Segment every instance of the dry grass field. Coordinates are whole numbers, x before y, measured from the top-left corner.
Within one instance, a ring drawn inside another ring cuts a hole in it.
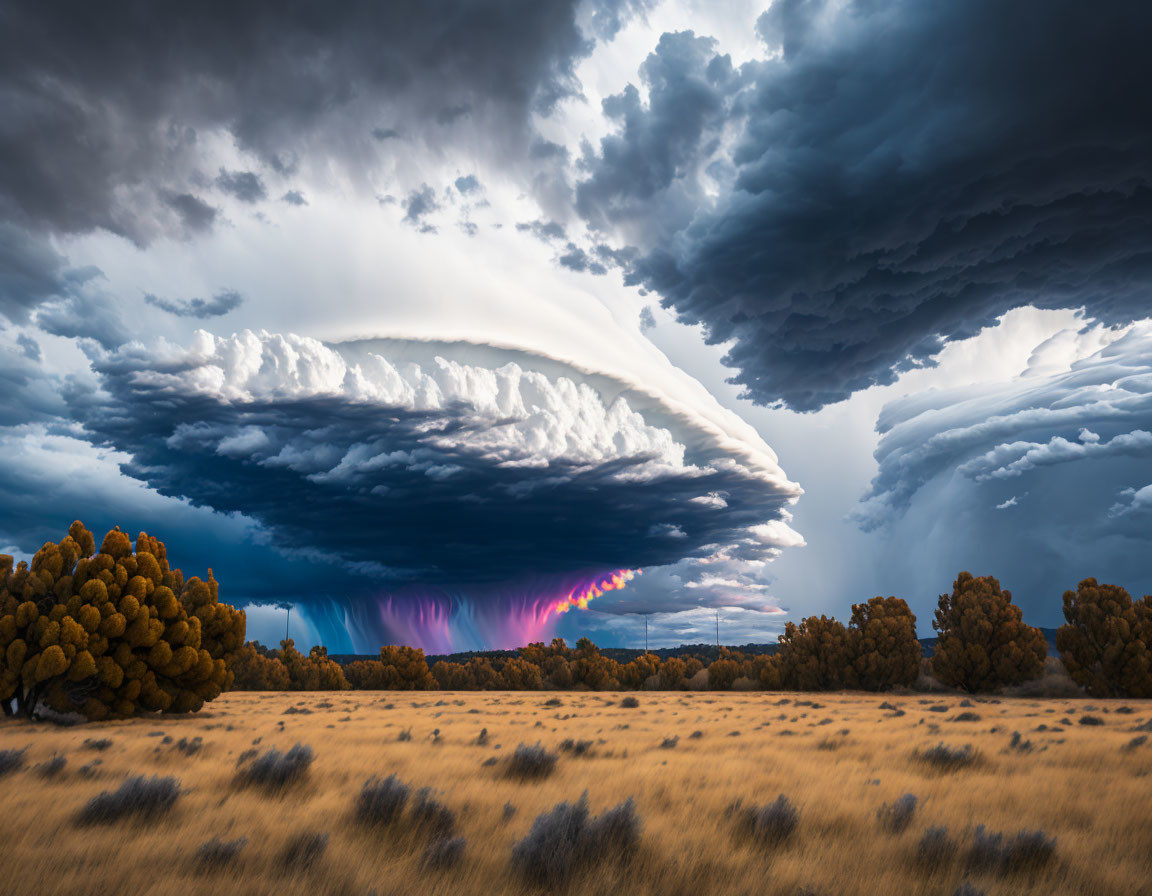
[[[149,718],[64,728],[7,720],[0,723],[0,750],[23,750],[23,766],[0,777],[0,842],[5,857],[0,892],[24,894],[427,894],[536,893],[511,861],[513,845],[527,834],[537,815],[586,792],[593,815],[633,797],[642,825],[639,845],[625,861],[604,856],[571,871],[564,892],[702,896],[706,894],[953,895],[966,880],[973,893],[1152,894],[1152,736],[1140,743],[1140,727],[1152,731],[1152,702],[974,699],[928,695],[883,696],[774,693],[639,693],[637,707],[622,706],[623,693],[355,693],[227,694],[194,717]],[[427,867],[428,832],[405,821],[369,827],[356,819],[356,802],[367,779],[394,774],[415,789],[428,786],[456,816],[455,833],[467,839],[461,859],[448,869]],[[90,798],[140,774],[179,777],[182,794],[166,814],[81,826],[76,818]],[[303,776],[275,794],[237,781],[244,751],[289,748],[298,742],[311,746],[315,758]],[[1020,830],[1041,830],[1056,840],[1054,856],[1023,868],[972,865],[977,824],[1010,840]],[[782,843],[766,844],[746,835],[740,822],[749,807],[771,805],[781,793],[798,809],[798,825]],[[507,759],[519,743],[538,743],[560,756],[552,774],[528,781],[507,776]],[[287,862],[284,851],[293,837],[327,833],[327,848],[307,868]],[[917,858],[921,838],[931,826],[945,826],[957,852],[927,864]],[[886,831],[876,812],[910,792],[918,801],[905,830]],[[969,764],[936,766],[921,754],[937,744],[973,748]],[[205,862],[197,850],[210,839],[247,840],[232,861]],[[44,765],[58,755],[67,761],[60,773],[46,778]],[[583,753],[559,749],[564,739],[591,741]]]

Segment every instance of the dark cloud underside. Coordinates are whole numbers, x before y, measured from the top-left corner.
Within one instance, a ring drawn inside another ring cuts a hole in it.
[[[409,121],[417,131],[430,116],[438,117],[441,142],[446,128],[463,116],[492,121],[506,148],[531,144],[527,121],[532,110],[547,111],[578,88],[572,67],[590,50],[592,40],[579,30],[575,0],[423,3],[356,0],[336,4],[208,2],[165,7],[115,0],[106,4],[7,2],[0,16],[0,215],[34,229],[73,233],[102,227],[142,243],[157,235],[210,226],[214,211],[201,193],[216,166],[206,166],[199,154],[203,133],[222,129],[273,171],[289,172],[311,153],[360,165],[379,140],[402,131],[373,123]],[[247,202],[262,198],[266,190],[255,172],[221,172],[216,186]],[[595,3],[611,32],[643,3]]]
[[[970,336],[1015,306],[1084,307],[1108,323],[1146,316],[1152,304],[1152,126],[1144,102],[1152,72],[1145,36],[1152,32],[1152,5],[1039,0],[1008,4],[986,0],[856,2],[833,14],[819,0],[777,0],[759,22],[761,37],[782,56],[738,69],[693,35],[667,35],[641,69],[651,96],[646,104],[631,89],[605,102],[605,111],[620,123],[592,159],[580,196],[582,213],[598,227],[618,227],[648,252],[634,267],[632,279],[654,290],[687,322],[704,324],[712,342],[734,341],[727,360],[752,399],[810,411],[928,362],[947,340]],[[690,181],[712,179],[722,187],[716,204],[677,210],[676,197],[692,193]]]

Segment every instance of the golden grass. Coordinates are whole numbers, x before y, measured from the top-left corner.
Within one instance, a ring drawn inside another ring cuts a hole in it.
[[[28,767],[0,779],[0,840],[4,860],[0,892],[26,894],[413,894],[530,893],[508,863],[512,847],[540,812],[587,791],[594,814],[633,795],[643,822],[641,853],[625,867],[607,863],[576,876],[572,893],[681,894],[884,894],[951,894],[964,879],[990,896],[997,894],[1152,894],[1152,742],[1126,752],[1133,725],[1152,719],[1152,701],[1127,701],[1134,714],[1117,714],[1121,701],[1094,701],[1104,726],[1058,725],[1086,714],[1085,701],[1014,699],[974,702],[979,722],[949,721],[961,711],[959,697],[746,693],[640,693],[638,709],[621,708],[621,693],[359,693],[227,694],[194,717],[157,717],[63,728],[7,720],[0,724],[0,749],[27,748]],[[456,813],[467,847],[462,863],[450,871],[421,868],[423,837],[410,831],[363,829],[352,816],[364,780],[393,773],[414,787],[431,786]],[[1056,860],[1036,874],[965,873],[962,860],[929,877],[911,859],[926,827],[941,824],[964,843],[977,823],[1008,834],[1037,828],[1057,837]],[[80,828],[73,821],[86,801],[130,774],[177,775],[185,791],[172,812],[159,819]],[[236,759],[259,738],[258,749],[308,743],[317,755],[305,783],[277,797],[235,786]],[[739,840],[727,806],[771,803],[781,792],[800,808],[800,826],[788,845],[768,851]],[[561,755],[555,774],[541,781],[512,781],[484,759],[506,757],[520,742],[556,748],[564,737],[595,741],[591,756]],[[312,830],[330,833],[329,850],[311,871],[286,870],[279,857],[290,836]],[[194,860],[197,847],[214,836],[249,840],[232,870],[203,871]],[[915,751],[938,743],[979,749],[977,765],[942,773],[915,759]],[[881,832],[875,811],[906,792],[921,798],[915,819],[903,835]],[[56,754],[67,755],[68,766],[59,778],[45,782],[31,768]],[[186,757],[156,735],[204,739],[202,752]],[[1007,749],[1014,729],[1034,744],[1030,754]],[[111,738],[112,747],[98,754],[82,746],[87,738]],[[82,778],[78,768],[100,758],[96,778]],[[879,708],[885,699],[903,708],[903,717]],[[490,733],[486,747],[474,743],[482,727]],[[673,735],[680,741],[671,749],[659,745]],[[283,714],[297,705],[311,714]],[[505,821],[506,802],[518,811]]]

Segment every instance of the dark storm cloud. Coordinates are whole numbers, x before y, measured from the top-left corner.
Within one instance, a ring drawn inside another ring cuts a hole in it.
[[[207,2],[163,7],[120,0],[102,4],[17,2],[0,12],[0,95],[6,113],[0,119],[0,217],[39,230],[74,233],[104,228],[142,244],[161,234],[210,226],[212,211],[193,191],[215,165],[205,159],[203,134],[222,131],[271,170],[287,174],[313,154],[354,167],[364,164],[369,143],[392,136],[391,130],[368,131],[364,119],[404,122],[405,130],[419,130],[425,118],[449,124],[465,114],[491,126],[493,152],[512,152],[531,143],[530,112],[548,109],[578,89],[573,67],[592,47],[578,25],[577,0],[419,3],[354,0],[320,6],[309,4]],[[602,17],[623,19],[637,3],[597,3]],[[254,196],[249,178],[235,184],[226,176],[224,188],[238,187],[243,198]]]
[[[200,319],[206,319],[226,315],[240,306],[244,300],[240,293],[233,290],[226,290],[218,293],[210,299],[195,298],[188,300],[170,300],[150,294],[145,294],[145,302],[176,316]]]
[[[475,175],[468,175],[455,178],[454,185],[457,191],[464,195],[468,195],[480,192],[482,188],[479,181]]]
[[[439,210],[441,206],[437,200],[435,191],[428,184],[422,184],[420,188],[412,191],[403,203],[405,212],[404,220],[416,227],[423,233],[436,233],[436,227],[424,221],[425,216]]]
[[[559,265],[577,272],[587,272],[596,275],[603,275],[608,272],[604,265],[594,259],[583,249],[578,247],[574,244],[569,243],[566,250],[557,260]]]
[[[202,345],[185,354],[155,355],[131,345],[97,363],[102,389],[74,394],[72,413],[84,421],[93,442],[128,454],[123,470],[163,494],[226,513],[240,513],[262,525],[275,546],[332,558],[382,581],[475,582],[588,569],[664,565],[752,537],[748,529],[780,517],[796,486],[751,471],[719,452],[713,464],[682,465],[660,430],[648,429],[631,413],[605,407],[598,417],[586,396],[578,412],[564,410],[568,387],[512,370],[484,371],[441,367],[435,376],[410,371],[412,393],[393,368],[377,360],[342,371],[338,357],[310,340],[281,351],[277,338],[240,334],[217,352]],[[481,385],[479,395],[502,395],[500,409],[483,407],[465,396],[474,382],[509,378],[497,391]],[[602,453],[574,453],[574,443],[604,445]],[[547,409],[521,407],[519,389]],[[580,439],[564,434],[564,413]],[[386,399],[377,389],[392,389],[397,399]],[[208,364],[237,365],[226,373]],[[196,386],[212,381],[211,392]]]
[[[528,222],[517,222],[515,226],[517,231],[530,233],[536,238],[543,242],[566,238],[565,228],[560,223],[553,221],[535,220]]]
[[[15,226],[0,222],[0,315],[15,323],[26,320],[31,310],[42,301],[67,291],[69,277],[66,271],[66,259],[58,253],[46,239],[30,234]]]
[[[267,190],[262,180],[256,173],[249,171],[229,171],[222,168],[215,182],[217,187],[224,192],[230,194],[240,201],[251,204],[265,200],[267,196]]]
[[[665,35],[642,69],[648,102],[632,87],[604,102],[617,127],[585,161],[589,174],[578,188],[578,206],[588,221],[646,250],[630,279],[653,290],[687,323],[703,323],[712,342],[733,342],[726,361],[754,401],[810,411],[931,360],[946,341],[970,336],[1016,306],[1080,307],[1107,323],[1146,316],[1152,293],[1152,127],[1141,99],[1152,82],[1152,59],[1144,39],[1152,30],[1152,5],[1038,0],[1006,4],[989,0],[854,2],[834,11],[822,0],[778,0],[760,20],[759,33],[781,55],[734,69],[708,42],[689,34]],[[720,193],[702,206],[702,184]]]
[[[198,197],[188,193],[168,195],[165,199],[166,203],[176,212],[183,224],[185,232],[190,234],[205,231],[211,228],[216,219],[218,210]]]

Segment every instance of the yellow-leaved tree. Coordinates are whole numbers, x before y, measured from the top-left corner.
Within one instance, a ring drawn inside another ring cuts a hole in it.
[[[218,586],[209,569],[207,581],[195,577],[185,582],[181,570],[169,568],[165,544],[142,532],[134,543],[118,528],[108,532],[97,552],[93,534],[76,520],[63,540],[44,544],[29,563],[13,564],[11,556],[0,556],[0,705],[33,719],[47,706],[59,712],[77,712],[91,719],[127,717],[142,711],[182,713],[196,711],[232,684],[231,657],[245,642],[245,614],[219,601]]]

